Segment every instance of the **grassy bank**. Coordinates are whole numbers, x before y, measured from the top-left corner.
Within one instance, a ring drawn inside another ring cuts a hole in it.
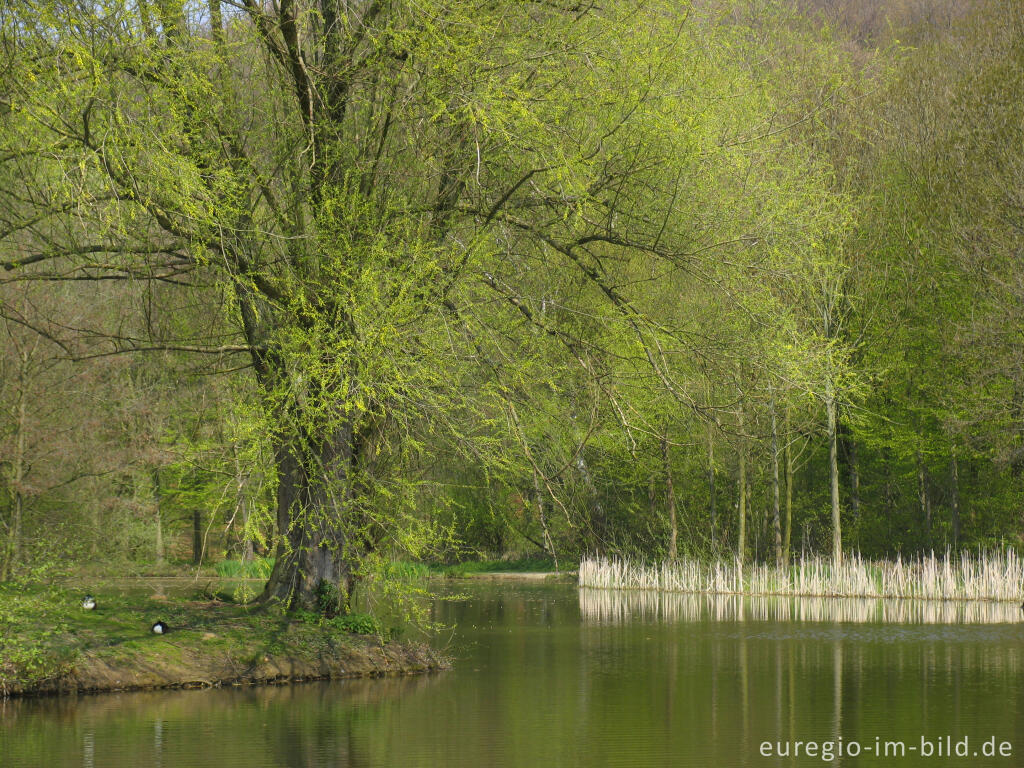
[[[809,558],[785,568],[772,564],[742,564],[737,561],[708,563],[687,559],[652,566],[628,561],[602,558],[584,558],[579,567],[579,585],[585,587],[632,590],[659,590],[688,593],[899,598],[938,600],[988,600],[1021,602],[1024,586],[1024,561],[1012,550],[957,557],[931,555],[892,561],[872,561],[850,554],[838,565],[829,559]]]
[[[356,615],[326,621],[310,615],[295,620],[215,600],[124,596],[96,593],[98,608],[89,612],[80,607],[81,596],[58,588],[26,588],[0,584],[0,696],[280,682],[421,672],[445,667],[445,660],[423,644],[390,640],[371,617]],[[161,619],[171,630],[164,636],[153,635],[151,625]]]

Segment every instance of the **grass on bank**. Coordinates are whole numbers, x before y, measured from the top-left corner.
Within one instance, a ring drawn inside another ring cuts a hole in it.
[[[173,682],[174,676],[216,684],[219,679],[208,679],[211,665],[231,678],[232,671],[244,679],[246,671],[277,658],[312,669],[330,659],[353,659],[356,667],[363,651],[380,649],[397,634],[367,614],[355,614],[329,619],[301,612],[287,616],[208,598],[199,592],[192,599],[157,596],[127,596],[96,590],[97,608],[91,612],[81,608],[82,594],[66,588],[0,584],[0,695],[51,688],[55,681],[102,677],[103,671],[141,669],[158,669]],[[168,635],[155,636],[150,629],[156,620],[163,620],[170,628]]]
[[[892,561],[871,561],[856,554],[846,555],[838,566],[828,558],[807,558],[786,568],[773,564],[744,564],[737,561],[704,563],[691,558],[650,566],[622,559],[585,557],[579,567],[579,585],[585,587],[632,590],[659,590],[684,593],[901,598],[940,600],[977,600],[1020,601],[1024,595],[1024,560],[1012,549],[974,555],[965,554],[960,557],[925,555]]]

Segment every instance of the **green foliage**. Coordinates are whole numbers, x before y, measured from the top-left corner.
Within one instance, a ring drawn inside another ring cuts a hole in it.
[[[383,627],[378,619],[366,613],[351,613],[331,616],[327,616],[299,609],[293,613],[294,618],[302,623],[337,630],[348,634],[383,635]]]
[[[327,621],[328,625],[339,630],[352,634],[374,634],[378,635],[382,634],[382,628],[379,621],[369,614],[357,613],[353,613],[335,617]]]
[[[550,2],[373,4],[366,19],[336,0],[242,9],[218,36],[199,6],[181,6],[184,24],[151,25],[136,2],[80,5],[34,0],[0,18],[0,185],[3,342],[0,387],[0,575],[9,576],[57,551],[103,563],[148,562],[179,555],[197,509],[219,575],[266,579],[271,558],[240,566],[242,552],[283,552],[281,588],[304,583],[311,593],[275,595],[284,603],[327,616],[345,607],[422,617],[423,563],[543,552],[542,569],[592,553],[776,558],[774,500],[791,493],[792,550],[822,551],[836,532],[871,556],[1019,537],[1020,478],[1024,475],[1024,360],[1015,328],[1020,325],[1021,13],[1008,1],[947,31],[915,32],[914,48],[872,48],[784,3],[615,1],[572,11]],[[92,391],[104,392],[73,412],[19,409],[31,393]],[[66,357],[80,358],[87,373],[70,383]],[[75,282],[109,291],[99,303]],[[326,561],[337,585],[314,578]],[[493,568],[459,562],[450,574]]]
[[[231,579],[268,579],[274,566],[275,559],[271,557],[260,557],[247,562],[230,559],[221,561],[215,564],[215,569],[220,578]]]

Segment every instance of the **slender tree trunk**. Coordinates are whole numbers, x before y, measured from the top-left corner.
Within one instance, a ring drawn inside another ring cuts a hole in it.
[[[854,520],[858,520],[860,499],[859,494],[859,472],[857,443],[855,438],[851,435],[848,440],[848,450],[850,481],[851,494],[850,501],[851,512]]]
[[[192,561],[193,565],[200,565],[203,558],[202,511],[198,508],[194,508],[192,512]]]
[[[716,548],[717,543],[716,494],[714,460],[713,426],[709,423],[708,427],[708,456],[707,473],[709,493],[709,515],[711,531],[711,537],[712,547]]]
[[[209,9],[211,28],[211,34],[214,40],[218,43],[223,43],[223,21],[221,5],[221,0],[209,0]]]
[[[758,510],[754,503],[753,494],[754,475],[748,466],[746,489],[746,506],[748,522],[747,529],[747,548],[748,556],[752,555],[756,558],[760,546],[761,540],[765,533],[767,517]]]
[[[248,499],[243,498],[240,502],[241,506],[242,520],[242,529],[240,557],[243,564],[251,562],[254,558],[254,551],[253,542],[248,534],[250,513],[250,505]]]
[[[161,490],[159,474],[159,468],[153,467],[151,471],[151,475],[153,486],[154,514],[156,527],[155,538],[156,560],[158,564],[163,564],[165,560],[165,550],[163,538],[162,523],[161,500]]]
[[[100,506],[95,500],[100,496],[95,490],[97,486],[94,478],[90,485],[93,490],[93,497],[90,502],[91,539],[89,549],[90,555],[96,557],[99,553],[99,542],[101,535],[101,525]]]
[[[770,401],[771,423],[771,461],[772,479],[773,525],[774,557],[776,563],[783,563],[783,547],[780,504],[779,461],[779,445],[775,401],[773,396]]]
[[[887,538],[892,539],[892,523],[895,512],[895,503],[893,489],[893,480],[890,468],[891,456],[890,450],[886,447],[882,451],[885,481],[884,492],[886,530]]]
[[[648,501],[649,517],[653,520],[657,515],[656,482],[656,475],[652,472],[649,477],[648,490]]]
[[[237,503],[237,511],[241,516],[241,533],[239,537],[239,555],[243,565],[251,562],[254,556],[253,543],[249,535],[250,501],[247,492],[251,479],[249,474],[242,468],[237,449],[233,449],[233,456],[236,469]],[[219,4],[219,0],[213,0]]]
[[[546,518],[544,500],[539,477],[536,469],[533,469],[533,476],[534,498],[538,516],[542,531],[544,547],[548,554],[553,560],[556,572],[559,570],[558,561]]]
[[[21,558],[21,536],[24,502],[22,487],[24,481],[26,446],[26,430],[27,424],[26,395],[23,382],[19,387],[17,414],[17,436],[11,476],[13,486],[11,516],[8,528],[8,540],[2,569],[0,569],[0,581],[12,578]]]
[[[675,562],[678,557],[678,549],[677,542],[678,532],[676,510],[676,501],[674,491],[667,434],[663,433],[661,443],[667,491],[667,502],[670,525],[669,558]]]
[[[921,450],[919,448],[916,454],[918,474],[919,503],[921,516],[924,527],[926,547],[931,548],[932,544],[931,527],[931,517],[930,506],[927,489],[927,480],[926,471]]]
[[[745,561],[746,551],[746,490],[747,482],[746,473],[745,434],[743,405],[741,401],[738,411],[739,443],[738,456],[739,471],[738,486],[738,530],[737,557],[741,562]]]
[[[960,534],[960,508],[959,479],[957,453],[957,448],[954,444],[951,449],[950,477],[951,481],[951,515],[953,546],[954,553],[959,546]]]
[[[826,405],[829,448],[831,514],[833,531],[833,539],[832,554],[834,562],[838,565],[842,559],[842,543],[840,509],[839,481],[838,462],[837,421],[836,404],[833,385],[830,378],[826,385]]]
[[[793,488],[794,474],[791,445],[790,418],[790,406],[787,405],[785,413],[785,426],[784,431],[786,438],[784,453],[786,484],[786,507],[783,546],[783,563],[787,568],[791,560],[792,514]]]

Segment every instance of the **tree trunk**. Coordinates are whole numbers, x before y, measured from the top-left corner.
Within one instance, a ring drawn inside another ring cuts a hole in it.
[[[930,505],[927,490],[927,477],[922,453],[919,448],[916,454],[918,473],[919,504],[922,522],[924,526],[926,547],[931,548],[932,544],[931,527],[931,520]]]
[[[538,471],[534,467],[533,474],[534,499],[542,532],[544,547],[548,555],[552,558],[557,573],[559,571],[558,560],[550,533],[546,518],[544,502],[544,498],[541,487]]]
[[[648,490],[648,506],[649,518],[653,520],[657,515],[656,482],[656,476],[653,471],[649,477]]]
[[[3,581],[12,578],[21,558],[21,536],[24,502],[22,487],[24,481],[26,446],[26,429],[27,425],[26,394],[23,385],[19,387],[17,427],[18,431],[12,472],[13,492],[11,518],[8,534],[7,550],[2,577]]]
[[[859,516],[859,472],[857,443],[855,438],[851,435],[848,441],[848,452],[851,496],[850,497],[850,506],[853,519],[857,520]]]
[[[738,491],[738,528],[737,557],[742,563],[745,559],[746,549],[746,465],[744,428],[744,415],[742,401],[738,411],[739,440],[738,461],[739,466]]]
[[[202,514],[200,509],[194,508],[192,514],[192,550],[193,548],[192,561],[193,565],[200,565],[203,558]]]
[[[274,568],[259,601],[264,604],[276,604],[288,610],[302,609],[329,615],[349,612],[355,579],[353,565],[357,560],[351,533],[356,508],[350,483],[350,473],[356,459],[350,422],[335,432],[331,439],[319,441],[305,440],[308,446],[281,443],[275,449],[278,478],[277,500],[277,529],[279,537]]]
[[[663,433],[661,440],[661,445],[667,488],[667,502],[670,526],[669,557],[671,561],[676,561],[678,557],[677,539],[678,533],[676,510],[676,501],[674,492],[669,449],[667,435]]]
[[[951,486],[951,514],[953,549],[955,553],[959,545],[960,533],[960,506],[959,483],[957,452],[957,448],[954,444],[951,449],[951,462],[950,466]]]
[[[237,489],[237,513],[241,512],[241,533],[238,539],[239,543],[239,555],[242,563],[246,564],[252,561],[254,557],[253,542],[249,534],[250,505],[251,501],[247,492],[252,478],[248,473],[243,470],[236,446],[233,450],[233,455],[236,472],[235,477]],[[212,0],[218,3],[220,0]]]
[[[832,383],[830,379],[826,386],[826,404],[829,447],[830,491],[831,503],[831,513],[833,532],[833,541],[832,552],[833,560],[837,565],[841,563],[842,557],[842,544],[840,510],[839,482],[838,463],[837,420],[835,396]]]
[[[785,424],[784,431],[786,439],[784,452],[786,483],[786,508],[783,547],[783,564],[788,567],[791,557],[792,511],[794,473],[791,446],[790,417],[790,408],[787,404],[785,415]]]
[[[600,544],[600,542],[606,539],[608,525],[603,506],[600,500],[600,495],[587,466],[586,461],[581,453],[576,457],[575,466],[582,479],[590,497],[590,536],[592,540],[592,544],[596,549]]]
[[[223,18],[221,6],[221,0],[209,0],[209,9],[212,38],[218,43],[223,43]]]
[[[774,396],[770,401],[771,423],[771,459],[772,481],[773,523],[774,558],[776,563],[783,563],[783,549],[780,502],[779,463],[779,455],[777,420]]]
[[[250,512],[248,499],[241,499],[242,525],[242,530],[240,554],[240,559],[243,564],[249,564],[254,558],[254,551],[253,542],[248,533]]]
[[[716,496],[714,461],[714,448],[712,426],[709,422],[708,427],[708,467],[707,472],[709,492],[709,515],[711,530],[711,539],[712,547],[716,549],[717,541]]]
[[[165,550],[163,538],[162,523],[162,517],[160,504],[161,498],[161,492],[159,476],[159,468],[153,467],[152,474],[155,525],[156,529],[155,536],[156,563],[162,565],[165,560]]]

